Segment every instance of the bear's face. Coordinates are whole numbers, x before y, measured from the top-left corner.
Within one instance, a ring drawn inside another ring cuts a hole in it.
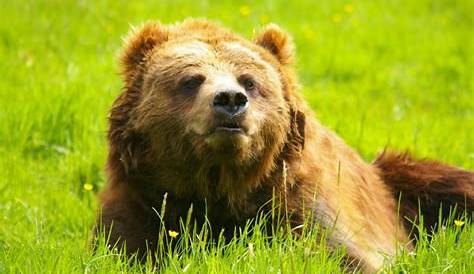
[[[239,162],[257,159],[265,153],[272,153],[281,148],[288,132],[290,123],[288,102],[285,98],[285,87],[287,80],[282,72],[283,67],[290,57],[286,35],[273,27],[259,35],[253,43],[206,22],[192,21],[173,26],[147,25],[130,39],[123,56],[125,83],[130,90],[136,89],[137,96],[134,108],[130,110],[130,123],[135,131],[147,137],[147,144],[156,150],[183,156],[185,150],[202,160],[221,162]]]
[[[162,125],[174,123],[175,128],[174,139],[179,135],[197,149],[197,155],[215,156],[218,160],[247,157],[263,148],[263,142],[272,135],[281,135],[281,116],[287,111],[279,75],[275,68],[250,49],[237,41],[217,43],[213,45],[194,39],[184,41],[167,43],[155,50],[148,60],[145,82],[146,88],[140,108],[143,112],[137,114],[143,117],[154,117],[145,127],[152,126],[158,135],[163,130]]]

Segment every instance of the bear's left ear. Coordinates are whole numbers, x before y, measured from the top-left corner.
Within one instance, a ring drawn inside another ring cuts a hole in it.
[[[256,33],[254,39],[254,43],[264,48],[272,54],[278,59],[281,64],[286,65],[292,63],[294,52],[294,47],[292,39],[290,35],[275,24],[269,24],[261,31]]]

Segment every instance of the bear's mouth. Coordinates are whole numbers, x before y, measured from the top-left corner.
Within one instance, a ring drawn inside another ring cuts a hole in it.
[[[216,127],[214,131],[216,132],[220,132],[236,134],[245,134],[245,131],[242,126],[235,122],[226,122]]]

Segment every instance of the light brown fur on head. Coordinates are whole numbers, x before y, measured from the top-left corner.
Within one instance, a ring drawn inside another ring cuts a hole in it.
[[[293,46],[289,36],[273,24],[257,35],[253,43],[218,26],[202,20],[187,20],[180,24],[164,26],[158,23],[147,23],[138,31],[132,32],[121,55],[122,71],[126,88],[115,103],[111,113],[110,141],[112,145],[111,157],[120,158],[120,163],[109,163],[110,169],[119,169],[121,173],[131,173],[146,174],[145,169],[167,170],[190,166],[197,179],[190,185],[189,180],[177,180],[172,189],[177,193],[197,191],[206,198],[227,197],[233,208],[240,206],[248,191],[257,186],[263,177],[268,176],[275,163],[278,154],[284,149],[289,152],[294,149],[291,143],[286,144],[289,131],[301,137],[305,115],[294,109],[293,94],[293,74],[285,66],[289,64]],[[257,88],[254,94],[248,94],[251,101],[247,117],[241,122],[248,134],[236,138],[233,142],[223,144],[218,135],[207,137],[212,123],[212,108],[209,103],[217,89],[228,89],[243,90],[239,77],[250,75],[256,80]],[[180,80],[194,74],[202,75],[205,79],[196,94],[180,94],[176,90]],[[209,178],[211,173],[220,178],[212,191],[208,188],[214,178]],[[298,124],[300,129],[295,131]]]
[[[416,185],[426,185],[424,181],[431,178],[443,178],[443,193],[449,194],[450,185],[458,186],[455,201],[467,190],[472,190],[472,173],[457,170],[447,166],[395,157],[381,158],[373,165],[367,163],[337,136],[318,122],[298,91],[298,85],[293,72],[294,47],[290,36],[276,25],[271,24],[256,33],[252,42],[216,24],[203,20],[187,20],[173,25],[147,23],[128,37],[120,58],[124,85],[123,90],[112,106],[109,121],[109,153],[107,162],[108,186],[101,195],[102,225],[111,232],[110,240],[122,246],[127,242],[127,253],[145,252],[147,247],[156,248],[158,227],[176,230],[192,204],[194,218],[199,225],[209,221],[217,237],[222,229],[226,236],[233,236],[233,231],[255,217],[259,211],[268,211],[273,197],[290,217],[287,221],[298,229],[310,214],[312,220],[334,230],[327,241],[334,246],[345,245],[350,259],[354,259],[365,272],[373,272],[382,267],[385,257],[393,256],[399,246],[411,247],[396,211],[396,201],[392,195],[393,186],[402,186],[410,191],[407,208],[411,209],[414,201],[420,193],[407,186],[405,179]],[[155,210],[163,206],[165,193],[167,198],[165,216],[157,217]],[[419,176],[416,172],[431,172],[428,167],[436,167],[431,176]],[[443,195],[435,190],[427,194]],[[473,205],[471,191],[468,205]]]

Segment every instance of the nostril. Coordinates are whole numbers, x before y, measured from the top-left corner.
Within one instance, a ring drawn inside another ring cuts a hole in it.
[[[213,103],[214,106],[225,106],[229,105],[230,101],[230,97],[228,93],[226,92],[219,92],[215,97]]]
[[[235,96],[234,101],[236,106],[245,106],[247,104],[248,100],[247,96],[244,94],[240,92],[238,92]]]
[[[223,91],[216,93],[216,94],[212,102],[214,110],[221,115],[230,116],[232,117],[244,113],[248,106],[248,98],[244,93],[236,91],[231,90],[229,91]]]

